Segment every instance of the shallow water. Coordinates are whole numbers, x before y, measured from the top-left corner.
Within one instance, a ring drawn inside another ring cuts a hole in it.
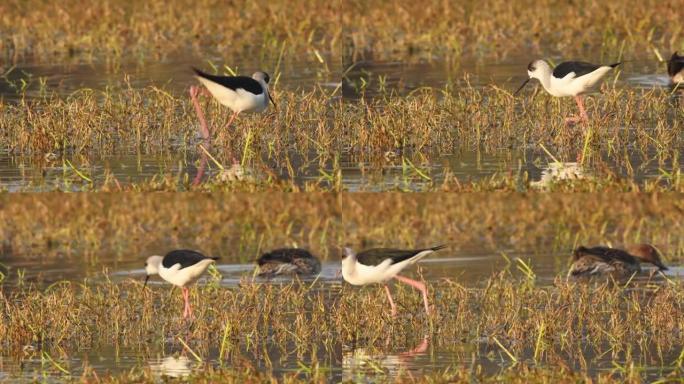
[[[345,64],[346,74],[343,86],[345,98],[352,100],[361,97],[373,97],[388,91],[394,91],[400,94],[407,94],[423,87],[442,89],[447,85],[458,86],[469,84],[476,87],[496,86],[514,92],[527,78],[526,68],[531,59],[526,56],[510,55],[503,59],[478,59],[465,57],[455,61],[439,57],[423,58],[418,57],[410,59],[390,61],[359,58],[355,61],[348,60]],[[632,58],[620,66],[621,73],[616,83],[618,87],[652,88],[669,87],[666,65],[655,60],[650,56]],[[598,63],[616,61],[609,59],[602,59],[589,52],[582,59]],[[566,59],[559,57],[549,57],[551,63],[558,63]]]
[[[482,364],[489,373],[499,372],[513,363],[490,341],[424,340],[419,333],[411,345],[368,349],[362,346],[336,344],[333,356],[320,352],[319,362],[330,369],[332,382],[343,380],[374,382],[409,372],[414,376],[458,366]],[[379,170],[371,163],[361,163],[344,153],[340,162],[344,186],[351,190],[422,189],[441,180],[447,171],[462,180],[478,180],[498,175],[528,173],[532,180],[539,181],[552,161],[541,150],[503,149],[497,152],[455,150],[453,154],[429,156],[430,162],[417,165],[431,180],[418,176],[399,159],[391,158]],[[142,255],[105,247],[94,251],[78,249],[69,254],[55,250],[55,255],[3,255],[0,270],[7,275],[1,289],[16,289],[20,282],[45,286],[61,280],[101,283],[103,270],[115,281],[144,278]],[[43,78],[46,87],[65,96],[82,87],[101,88],[120,81],[123,73],[130,73],[131,85],[141,87],[153,84],[166,87],[180,95],[192,81],[188,66],[200,60],[171,58],[157,63],[123,63],[117,66],[85,63],[46,65],[21,64],[8,77],[15,83],[21,71],[33,74],[34,80],[28,86],[28,96],[40,96],[39,76]],[[568,254],[545,245],[529,253],[503,249],[447,249],[423,261],[409,274],[415,276],[418,270],[425,281],[434,282],[447,278],[471,287],[477,287],[495,272],[508,269],[516,273],[516,257],[533,267],[538,285],[549,286],[567,271]],[[488,63],[464,60],[457,65],[441,60],[408,62],[366,62],[358,64],[347,76],[352,78],[367,74],[385,77],[385,86],[406,93],[423,86],[443,87],[446,81],[460,81],[464,72],[471,73],[471,84],[483,86],[496,82],[511,89],[523,81],[527,58],[515,58],[499,63]],[[179,377],[202,370],[204,366],[177,345],[151,345],[148,350],[101,348],[55,356],[76,377],[82,372],[84,364],[100,373],[120,373],[135,369],[148,369],[160,375]],[[191,151],[170,153],[144,154],[132,153],[70,161],[93,177],[95,185],[103,182],[107,173],[123,184],[141,182],[165,175],[196,175],[197,155]],[[79,190],[88,188],[61,159],[4,154],[0,154],[0,188],[12,191]],[[0,381],[30,382],[34,381],[57,382],[63,377],[45,356],[28,351],[21,361],[0,351]],[[307,88],[316,84],[334,89],[340,81],[335,72],[321,72],[317,59],[310,57],[300,62],[283,64],[279,87]],[[252,279],[254,254],[233,252],[222,257],[217,269],[222,276],[220,284],[226,289],[234,288],[244,279]],[[620,77],[620,87],[666,87],[666,78],[657,66],[645,61],[632,63],[631,74]],[[272,367],[263,360],[253,361],[257,368],[275,373],[296,372],[311,361],[310,356],[302,361],[296,356],[282,356],[276,347],[267,351]],[[324,261],[321,274],[317,281],[321,289],[336,293],[342,284],[339,262],[331,258]],[[319,169],[302,158],[293,157],[297,184],[319,180]],[[655,162],[643,164],[635,155],[633,165],[637,182],[658,177],[662,166]],[[613,369],[611,356],[590,361],[589,370],[594,373]],[[7,100],[16,98],[15,88],[0,80],[0,96]],[[666,274],[672,279],[684,279],[684,267],[674,265]],[[211,350],[204,363],[220,367],[217,352]],[[240,68],[249,72],[262,66],[255,62],[240,61]],[[358,97],[358,91],[348,82],[344,88],[345,97]],[[661,373],[654,367],[643,374],[646,379],[659,377]],[[166,284],[157,279],[150,283],[153,289],[167,290]],[[268,164],[284,179],[288,171],[276,164]],[[280,284],[290,280],[280,277],[271,281],[256,280],[264,284]],[[164,239],[159,239],[148,248],[165,249]],[[678,352],[665,355],[665,361],[676,361]],[[372,81],[365,95],[378,91]],[[333,168],[329,161],[324,170],[329,173]],[[672,165],[665,164],[663,170],[672,171]],[[271,68],[276,64],[269,62],[265,67]]]
[[[386,346],[370,347],[334,344],[334,354],[327,353],[324,344],[319,347],[316,358],[319,364],[328,368],[331,382],[348,381],[370,383],[410,374],[415,377],[444,370],[448,367],[465,367],[481,365],[487,374],[502,372],[515,365],[493,341],[485,338],[479,341],[468,340],[422,339],[417,329],[415,344],[398,345],[388,338]],[[156,376],[184,377],[195,372],[199,373],[209,365],[219,368],[223,366],[217,350],[210,350],[202,356],[203,362],[199,362],[179,344],[171,341],[162,345],[150,342],[144,349],[103,347],[82,351],[63,351],[60,356],[44,356],[29,347],[19,361],[16,356],[0,354],[0,380],[11,382],[59,382],[65,375],[57,371],[49,359],[54,359],[74,377],[78,377],[86,368],[94,370],[100,375],[121,373],[133,370],[148,370]],[[418,270],[424,280],[434,282],[446,278],[456,281],[465,286],[478,287],[494,272],[509,268],[514,274],[518,257],[530,265],[536,274],[537,285],[552,286],[556,277],[564,275],[567,268],[567,254],[550,250],[532,253],[490,252],[445,249],[419,263]],[[24,283],[39,281],[45,285],[58,280],[81,280],[89,275],[88,285],[102,283],[101,270],[108,270],[112,281],[131,279],[142,281],[145,275],[139,256],[110,257],[105,253],[99,255],[99,262],[95,264],[56,260],[49,262],[42,260],[27,261],[21,258],[10,258],[3,262],[15,271],[19,268],[24,269]],[[245,356],[256,368],[278,375],[300,371],[302,367],[311,363],[310,355],[303,360],[294,353],[282,355],[284,349],[274,346],[258,359],[245,351]],[[254,265],[243,261],[252,258],[247,255],[229,255],[223,257],[217,268],[221,275],[220,285],[226,289],[235,289],[240,282],[254,278]],[[318,290],[329,291],[334,298],[342,285],[339,262],[324,260],[320,276],[303,279],[315,283]],[[592,351],[586,351],[587,370],[593,374],[614,369],[615,356],[594,356]],[[642,373],[645,379],[654,379],[670,372],[676,367],[656,367]],[[667,274],[670,279],[684,278],[684,267],[672,266]],[[256,278],[255,282],[262,284],[280,284],[290,282],[289,278],[282,277],[271,280]],[[168,290],[169,285],[154,277],[150,282],[151,289]],[[664,361],[676,361],[679,351],[663,353]],[[576,357],[569,355],[564,359],[576,369],[581,369]],[[5,288],[11,290],[17,279],[10,275]],[[655,364],[649,357],[643,357],[643,365]],[[368,287],[364,290],[379,290],[381,287]],[[521,357],[531,361],[531,355]],[[637,361],[641,356],[631,356]],[[205,284],[204,278],[197,284]]]
[[[429,179],[420,175],[397,153],[382,164],[361,162],[348,153],[340,153],[342,184],[346,189],[375,191],[392,189],[421,190],[440,183],[447,173],[461,181],[476,181],[493,177],[528,174],[530,181],[540,181],[544,171],[553,160],[540,148],[505,148],[489,151],[455,147],[451,154],[428,154],[424,160],[409,158]],[[70,155],[22,156],[0,151],[0,188],[9,191],[81,190],[91,188],[65,164],[67,159],[88,174],[97,188],[108,175],[114,176],[120,184],[138,183],[166,176],[185,174],[191,179],[196,175],[199,155],[193,149],[181,148],[173,153],[121,153],[109,156],[89,155],[87,161]],[[11,102],[16,99],[21,79],[27,79],[26,94],[30,97],[40,97],[42,88],[65,96],[81,88],[102,89],[111,84],[120,83],[125,73],[133,87],[156,85],[181,96],[193,82],[190,65],[210,68],[206,61],[189,54],[152,61],[124,61],[119,63],[85,62],[46,64],[18,63],[0,84],[0,97]],[[344,98],[351,102],[360,95],[361,77],[368,83],[363,88],[364,97],[371,97],[384,89],[405,94],[421,87],[443,88],[447,84],[458,85],[464,81],[464,74],[468,74],[468,82],[475,86],[489,86],[493,84],[511,91],[524,80],[528,57],[509,57],[499,61],[464,58],[455,62],[443,58],[388,61],[360,60],[354,63],[343,63],[349,70],[342,85]],[[339,86],[341,70],[331,55],[324,55],[324,64],[312,54],[281,62],[279,69],[283,73],[275,82],[279,89],[309,89],[313,86],[335,89]],[[666,87],[668,83],[663,66],[645,56],[626,63],[617,86],[643,88]],[[295,174],[293,182],[299,185],[321,181],[321,174],[333,172],[333,159],[323,159],[323,167],[316,162],[317,154],[304,154],[291,150],[289,157],[293,163]],[[671,162],[643,161],[640,150],[636,148],[628,155],[635,174],[628,176],[638,183],[657,178],[674,170]],[[246,73],[262,67],[270,71],[278,65],[277,57],[258,60],[251,58],[233,58],[239,72]],[[258,169],[264,165],[281,179],[291,179],[287,165],[270,162],[264,154],[262,164],[247,164],[248,168]],[[628,170],[607,162],[618,176],[627,176]],[[215,63],[225,62],[223,58],[216,56],[208,59]],[[209,177],[218,171],[209,164]],[[267,174],[256,170],[256,178]]]

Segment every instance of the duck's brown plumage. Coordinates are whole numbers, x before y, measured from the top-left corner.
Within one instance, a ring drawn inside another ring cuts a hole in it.
[[[294,248],[281,248],[263,254],[257,261],[259,272],[259,276],[266,277],[272,277],[283,274],[312,275],[318,274],[321,269],[320,261],[308,251],[304,249]]]
[[[679,83],[684,83],[684,55],[679,55],[675,51],[668,62],[668,73],[670,76],[672,83],[676,84]]]
[[[661,270],[665,270],[668,268],[661,262],[659,253],[651,244],[638,244],[629,247],[625,250],[614,248],[599,246],[590,248],[581,246],[576,249],[573,254],[573,261],[568,275],[575,277],[608,274],[616,276],[629,276],[635,273],[641,273],[640,262],[647,262],[656,266]]]

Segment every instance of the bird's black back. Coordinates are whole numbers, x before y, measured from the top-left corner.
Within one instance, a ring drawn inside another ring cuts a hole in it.
[[[357,254],[356,257],[357,261],[361,264],[369,266],[375,266],[390,258],[392,260],[391,264],[395,264],[409,259],[424,251],[431,250],[436,251],[445,248],[445,245],[435,246],[437,247],[411,250],[406,250],[387,248],[377,248],[365,250]]]
[[[297,248],[283,248],[279,249],[276,249],[269,252],[265,253],[257,260],[257,264],[261,266],[267,263],[292,263],[296,259],[313,259],[314,257],[308,250]]]
[[[162,265],[166,268],[170,268],[174,265],[179,264],[181,265],[181,269],[194,265],[203,260],[210,259],[216,260],[219,258],[212,257],[208,257],[197,251],[182,249],[184,250],[175,250],[171,251],[165,255],[162,261]]]
[[[193,67],[192,68],[196,75],[233,90],[242,89],[255,95],[259,95],[263,93],[263,89],[260,83],[251,77],[243,76],[223,76],[211,75]]]
[[[575,73],[575,77],[579,77],[593,72],[599,68],[604,65],[598,65],[586,62],[578,61],[567,61],[559,64],[553,71],[553,76],[556,78],[563,78],[570,73]],[[615,63],[608,66],[615,67],[621,63]]]

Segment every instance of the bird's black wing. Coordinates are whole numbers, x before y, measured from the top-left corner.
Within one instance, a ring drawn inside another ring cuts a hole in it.
[[[573,256],[574,260],[578,259],[585,256],[593,256],[607,263],[618,261],[632,264],[636,262],[636,259],[626,251],[620,249],[598,246],[589,248],[580,246],[575,251]]]
[[[363,251],[356,256],[358,262],[364,265],[371,266],[377,265],[388,259],[392,260],[391,264],[395,264],[411,258],[424,251],[431,250],[436,251],[445,248],[445,245],[435,246],[437,247],[411,250],[406,250],[387,248],[376,248]]]
[[[232,90],[243,89],[255,95],[259,95],[263,93],[263,89],[259,82],[252,78],[245,76],[221,76],[211,75],[201,71],[193,67],[193,69],[197,76],[204,78],[221,85]]]
[[[569,62],[564,62],[555,67],[553,71],[553,76],[556,78],[563,78],[569,74],[574,72],[576,77],[582,76],[592,72],[601,67],[601,65],[592,64],[587,62],[575,61],[567,61]]]
[[[684,69],[684,56],[679,56],[677,52],[674,52],[672,56],[668,62],[667,69],[668,67],[668,73],[671,77],[675,75]]]
[[[203,260],[207,259],[211,259],[215,260],[219,258],[208,257],[199,252],[191,250],[173,250],[166,254],[162,261],[162,265],[166,268],[170,268],[174,265],[179,264],[181,265],[181,269],[194,265]]]
[[[310,252],[304,249],[296,248],[283,248],[281,249],[276,249],[269,252],[263,254],[257,261],[257,265],[263,265],[267,263],[292,263],[296,259],[306,258],[309,259],[313,259],[314,257]]]

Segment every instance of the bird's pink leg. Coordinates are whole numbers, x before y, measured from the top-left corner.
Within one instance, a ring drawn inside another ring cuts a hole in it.
[[[188,299],[187,301],[188,315],[191,319],[193,317],[193,313],[189,298],[189,288],[187,292]]]
[[[389,303],[391,307],[391,316],[394,317],[397,315],[397,311],[396,306],[391,295],[389,288],[387,285],[384,285],[385,291],[387,295]]]
[[[426,335],[421,343],[413,349],[409,351],[400,354],[401,357],[411,357],[416,355],[421,354],[426,352],[429,346],[429,339]]]
[[[184,309],[183,318],[186,318],[190,316],[190,312],[189,297],[189,292],[187,287],[182,287],[182,291],[184,300]]]
[[[201,156],[200,167],[199,165],[198,171],[193,180],[192,185],[195,186],[199,185],[205,172],[207,165],[208,162],[208,158],[207,154],[203,152]]]
[[[240,112],[234,112],[228,122],[225,127],[225,130],[228,130],[231,125],[239,113]],[[234,165],[239,165],[239,163],[233,154],[232,159],[233,166]]]
[[[578,95],[579,96],[575,96],[575,100],[579,109],[580,114],[577,116],[571,116],[566,118],[565,121],[566,124],[576,124],[583,121],[588,123],[588,116],[584,107],[583,102],[582,96]]]
[[[580,119],[586,122],[588,122],[588,116],[584,107],[583,102],[582,96],[579,95],[574,97],[580,111]]]
[[[233,122],[235,118],[236,118],[239,113],[240,112],[234,112],[233,114],[226,125],[225,128],[227,130]]]
[[[417,289],[421,291],[422,293],[426,314],[430,313],[428,302],[427,289],[424,283],[414,280],[398,275],[394,278]]]
[[[198,96],[201,91],[201,88],[197,86],[191,86],[189,92],[197,115],[200,122],[200,133],[203,139],[208,146],[210,142],[210,132],[203,112],[199,103]]]

